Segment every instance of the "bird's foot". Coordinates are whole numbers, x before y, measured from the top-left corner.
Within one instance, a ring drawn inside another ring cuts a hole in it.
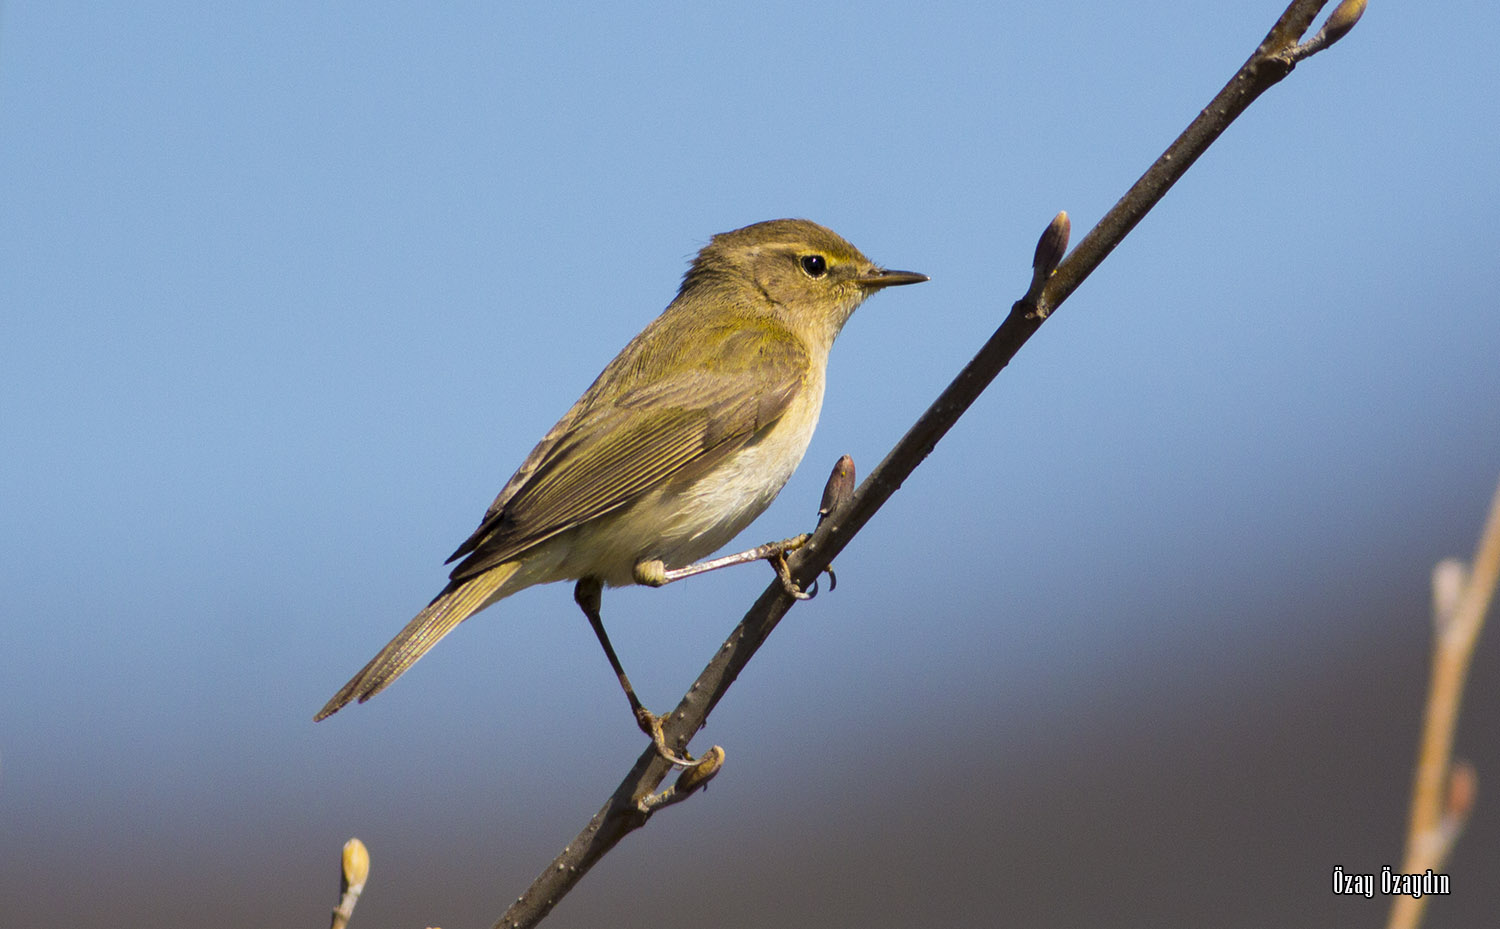
[[[667,745],[662,718],[652,713],[643,706],[638,706],[635,710],[636,721],[641,730],[650,737],[658,755],[671,764],[684,767],[692,767],[699,762],[688,754],[678,755]]]
[[[816,593],[816,580],[811,591],[804,591],[797,586],[791,577],[786,558],[786,551],[777,552],[768,559],[775,569],[784,590],[788,595],[799,600],[810,600]]]

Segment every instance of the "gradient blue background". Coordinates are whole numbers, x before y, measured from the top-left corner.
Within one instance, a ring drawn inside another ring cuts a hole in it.
[[[606,665],[564,586],[532,589],[464,626],[379,699],[313,726],[311,713],[443,584],[442,563],[517,463],[620,346],[667,303],[690,256],[714,233],[773,216],[807,216],[837,229],[880,263],[930,273],[932,283],[878,295],[854,317],[834,353],[824,417],[803,469],[742,541],[752,544],[809,527],[827,469],[846,451],[865,474],[999,322],[1026,284],[1036,235],[1063,208],[1080,238],[1233,72],[1280,12],[1280,3],[1174,3],[614,5],[5,3],[0,18],[0,915],[5,926],[321,925],[335,897],[337,848],[352,833],[371,844],[375,876],[354,925],[487,925],[588,818],[642,747]],[[1375,925],[1386,903],[1332,897],[1329,871],[1396,865],[1426,666],[1428,575],[1438,557],[1469,554],[1500,469],[1500,111],[1499,12],[1491,3],[1375,4],[1346,42],[1309,61],[1249,110],[1023,352],[838,562],[840,589],[794,611],[699,736],[729,751],[713,789],[626,841],[553,916],[561,924],[657,925],[668,911],[723,925],[1076,925],[1080,920]],[[672,704],[769,577],[750,567],[667,589],[607,593],[605,616],[648,705]],[[1456,895],[1436,902],[1430,926],[1472,923],[1500,900],[1493,790],[1452,862]],[[1459,749],[1496,782],[1496,635],[1482,647]]]

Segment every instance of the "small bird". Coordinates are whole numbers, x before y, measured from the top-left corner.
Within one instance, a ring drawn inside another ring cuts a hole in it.
[[[659,719],[640,705],[605,633],[599,613],[601,587],[661,583],[665,566],[687,565],[710,554],[732,539],[770,504],[801,461],[819,418],[831,345],[854,310],[878,289],[929,280],[924,274],[881,269],[833,231],[805,219],[766,221],[715,236],[695,257],[672,303],[621,351],[574,405],[538,443],[491,504],[477,528],[447,561],[459,560],[446,587],[314,716],[320,721],[353,700],[363,702],[386,687],[462,621],[495,602],[534,584],[576,580],[575,599],[589,617],[641,726],[668,760],[684,763],[664,750]]]

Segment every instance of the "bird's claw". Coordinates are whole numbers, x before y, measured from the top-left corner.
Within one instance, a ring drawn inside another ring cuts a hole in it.
[[[695,766],[699,762],[690,755],[678,755],[667,746],[662,719],[644,708],[640,706],[636,711],[636,720],[642,731],[650,737],[658,755],[671,764],[687,768]]]
[[[815,596],[816,586],[815,581],[813,592],[807,592],[800,589],[791,578],[789,569],[784,551],[777,553],[770,559],[786,593],[796,599],[801,600],[808,600]]]

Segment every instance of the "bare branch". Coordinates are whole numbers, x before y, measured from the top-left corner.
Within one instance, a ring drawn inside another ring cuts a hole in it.
[[[1294,0],[1243,66],[1202,112],[1060,265],[1056,263],[1066,246],[1066,214],[1061,214],[1043,234],[1037,250],[1037,279],[987,342],[854,493],[848,502],[824,518],[810,540],[787,559],[790,579],[805,591],[903,482],[1047,318],[1080,285],[1214,141],[1259,95],[1288,75],[1295,65],[1298,42],[1327,0]],[[496,923],[496,929],[535,926],[604,854],[629,832],[643,825],[659,807],[643,802],[671,768],[653,749],[647,749],[590,822]],[[744,667],[795,601],[778,579],[762,593],[666,721],[667,743],[684,748]]]

